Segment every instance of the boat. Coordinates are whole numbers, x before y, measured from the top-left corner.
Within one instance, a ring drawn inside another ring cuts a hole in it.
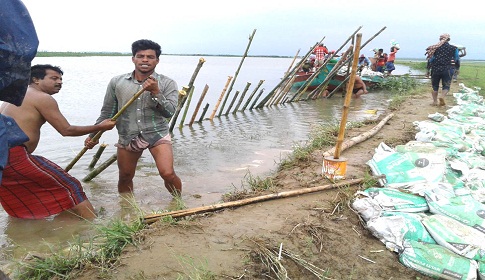
[[[313,77],[310,83],[307,87],[307,90],[313,90],[323,83],[327,77],[330,72],[336,64],[338,60],[337,59],[333,59],[323,66],[326,68],[322,69],[313,69],[306,72],[302,70],[295,73],[293,80],[291,90],[299,90],[306,85],[307,81]],[[363,80],[367,87],[371,88],[382,82],[384,79],[383,73],[372,71],[369,67],[364,68],[358,73],[362,80]],[[327,90],[331,91],[338,87],[346,78],[349,71],[347,71],[347,66],[341,66],[339,70],[327,85]],[[318,72],[315,77],[315,71]],[[339,88],[343,90],[344,86]]]

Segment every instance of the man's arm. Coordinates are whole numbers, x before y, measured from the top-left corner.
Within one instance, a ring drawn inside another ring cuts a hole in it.
[[[45,120],[49,123],[63,136],[79,136],[84,135],[102,130],[109,130],[113,128],[116,122],[108,119],[96,125],[80,126],[71,125],[59,110],[58,104],[52,96],[48,95],[44,95],[36,101],[36,108]]]

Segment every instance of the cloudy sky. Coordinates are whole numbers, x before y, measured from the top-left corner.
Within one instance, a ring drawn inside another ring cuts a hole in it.
[[[88,51],[129,52],[132,41],[144,38],[154,40],[160,44],[164,53],[175,54],[221,54],[242,55],[247,48],[249,36],[257,29],[249,51],[249,55],[271,55],[294,56],[299,49],[302,56],[311,46],[325,37],[324,42],[330,49],[338,49],[352,33],[361,26],[362,42],[366,41],[384,27],[384,31],[364,48],[362,53],[370,55],[373,48],[389,49],[391,40],[396,40],[402,46],[397,58],[424,58],[425,47],[438,42],[439,34],[450,33],[452,43],[467,46],[467,59],[485,59],[485,19],[475,0],[464,0],[451,2],[414,0],[400,1],[353,0],[337,1],[257,0],[233,1],[211,0],[162,1],[156,0],[133,1],[119,0],[91,0],[77,1],[55,0],[23,0],[32,17],[40,40],[39,51]]]

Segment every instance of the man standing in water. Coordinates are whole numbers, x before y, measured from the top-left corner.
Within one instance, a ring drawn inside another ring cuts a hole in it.
[[[117,158],[119,173],[118,189],[119,193],[133,193],[133,180],[138,161],[144,150],[148,149],[155,160],[158,171],[164,182],[166,189],[174,196],[180,196],[182,191],[182,181],[174,172],[172,143],[167,118],[173,117],[178,101],[178,91],[176,82],[170,78],[155,72],[155,68],[159,62],[159,57],[161,53],[161,48],[159,44],[149,40],[144,39],[133,42],[132,47],[132,61],[135,67],[134,71],[113,77],[108,85],[100,115],[97,122],[115,115],[131,97],[143,87],[146,91],[129,107],[120,116],[117,121],[117,128],[119,136],[117,147]],[[92,134],[85,141],[86,146],[91,147],[98,142],[91,142]]]
[[[40,140],[40,130],[45,122],[50,123],[62,136],[80,136],[94,132],[112,129],[116,121],[105,120],[96,125],[82,126],[71,125],[62,114],[59,109],[58,104],[52,96],[61,90],[63,71],[58,67],[50,65],[36,65],[31,67],[30,83],[20,107],[5,101],[0,108],[0,113],[14,119],[22,130],[28,136],[28,140],[20,146],[10,147],[8,161],[3,172],[3,178],[0,188],[0,202],[7,213],[12,217],[31,219],[41,219],[68,210],[82,218],[91,219],[96,217],[93,206],[87,198],[79,181],[71,176],[67,172],[57,165],[43,157],[32,155]]]

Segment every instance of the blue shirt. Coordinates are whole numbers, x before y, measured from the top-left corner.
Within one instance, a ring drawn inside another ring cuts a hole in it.
[[[31,18],[26,8],[22,2],[18,0],[0,0],[0,100],[5,101],[20,106],[24,97],[29,83],[31,62],[37,53],[38,41],[37,35]],[[11,118],[0,114],[0,183],[3,174],[3,170],[8,160],[8,151],[10,147],[19,145],[29,140],[25,133],[20,129],[15,121]]]

